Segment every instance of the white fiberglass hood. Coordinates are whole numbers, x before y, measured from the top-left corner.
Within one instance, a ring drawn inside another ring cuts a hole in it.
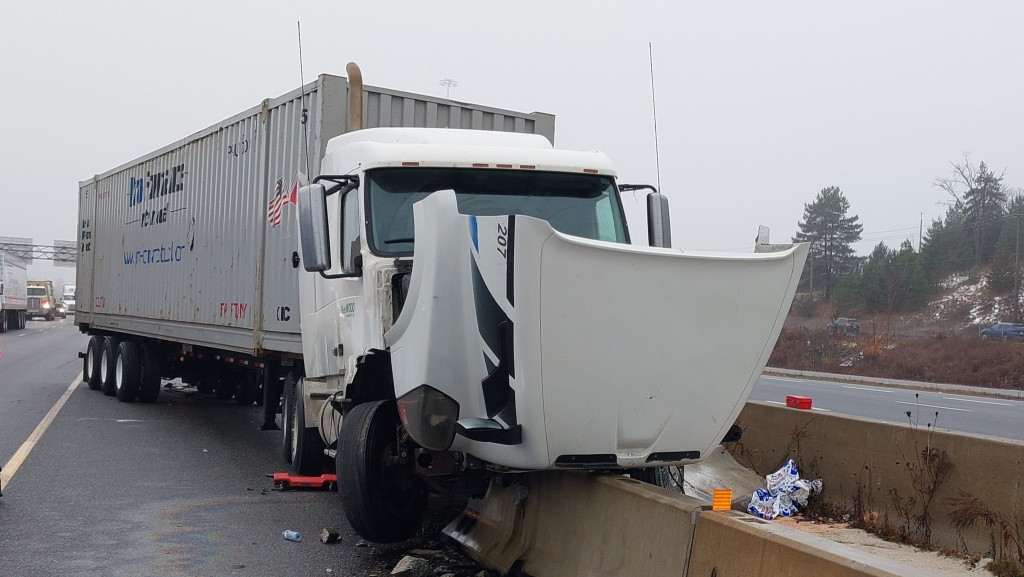
[[[496,464],[519,469],[636,467],[694,462],[720,443],[741,410],[767,361],[788,312],[808,250],[804,244],[780,252],[737,255],[714,255],[593,241],[558,233],[546,221],[524,216],[475,217],[459,214],[454,193],[442,190],[414,205],[416,248],[410,289],[402,315],[385,337],[390,349],[397,398],[427,384],[458,402],[460,427],[451,448]],[[482,425],[489,433],[474,436]]]

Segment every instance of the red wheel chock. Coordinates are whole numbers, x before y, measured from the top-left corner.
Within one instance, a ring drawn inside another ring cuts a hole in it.
[[[284,472],[278,472],[273,474],[273,479],[275,487],[281,490],[286,490],[296,488],[316,489],[337,490],[337,476],[334,474],[325,474],[318,476],[304,476],[294,475]]]

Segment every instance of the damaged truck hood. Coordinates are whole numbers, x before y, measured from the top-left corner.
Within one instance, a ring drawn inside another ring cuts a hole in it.
[[[803,244],[779,252],[739,255],[708,254],[595,241],[561,234],[543,220],[522,216],[472,216],[459,214],[454,193],[442,190],[415,204],[416,262],[405,307],[385,339],[390,348],[396,397],[426,384],[458,402],[460,427],[451,448],[514,469],[610,468],[679,464],[697,461],[719,443],[736,418],[766,364],[789,309],[808,250]]]

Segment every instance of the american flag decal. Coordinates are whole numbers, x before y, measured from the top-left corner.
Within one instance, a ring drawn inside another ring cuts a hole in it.
[[[289,204],[297,205],[297,192],[300,185],[305,185],[305,176],[300,171],[296,176],[295,182],[288,193],[284,193],[284,182],[283,178],[277,180],[275,186],[274,195],[268,203],[268,221],[271,227],[277,228],[280,224],[284,207]]]

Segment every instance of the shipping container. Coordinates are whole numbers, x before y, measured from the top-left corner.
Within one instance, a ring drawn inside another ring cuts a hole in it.
[[[322,74],[315,82],[254,107],[163,148],[80,183],[76,323],[84,329],[125,333],[262,356],[266,352],[300,355],[299,311],[295,201],[297,188],[316,175],[328,141],[348,130],[348,80],[342,77]],[[521,113],[368,86],[363,87],[363,127],[421,127],[462,128],[540,134],[554,142],[554,116],[542,113]]]
[[[0,333],[10,330],[17,330],[25,328],[27,306],[28,302],[26,290],[27,286],[26,261],[9,253],[0,251]]]

